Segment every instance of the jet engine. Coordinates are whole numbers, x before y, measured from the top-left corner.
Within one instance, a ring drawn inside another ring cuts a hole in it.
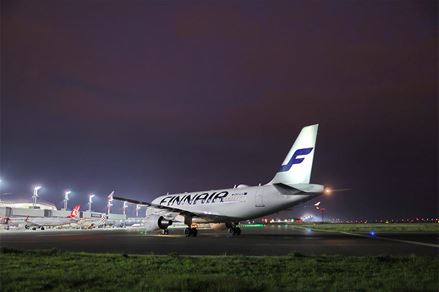
[[[169,227],[168,226],[172,225],[172,220],[168,220],[163,217],[164,216],[156,215],[151,215],[145,218],[145,227],[146,231],[153,231],[157,229],[166,229]]]

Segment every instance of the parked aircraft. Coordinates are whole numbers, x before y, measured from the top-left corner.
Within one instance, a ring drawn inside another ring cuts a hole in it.
[[[144,226],[147,231],[162,229],[164,234],[168,234],[168,227],[174,222],[183,222],[187,227],[185,231],[186,236],[197,236],[197,230],[192,223],[225,223],[231,235],[239,235],[241,231],[237,224],[241,221],[257,218],[284,210],[306,201],[313,199],[325,192],[325,186],[318,184],[310,184],[310,180],[318,129],[318,124],[304,127],[272,180],[264,185],[255,186],[239,185],[234,188],[185,193],[169,194],[159,197],[150,202],[145,202],[114,196],[113,199],[120,200],[148,206]]]
[[[91,229],[100,227],[106,224],[107,219],[107,215],[103,214],[98,218],[87,218],[81,219],[76,223],[82,228],[87,229]]]
[[[66,225],[72,223],[76,223],[79,219],[77,218],[79,213],[80,205],[76,205],[72,210],[70,215],[64,218],[60,217],[27,217],[25,220],[25,228],[27,229],[31,228],[35,231],[38,227],[42,230],[44,230],[46,226],[47,227],[59,226]]]

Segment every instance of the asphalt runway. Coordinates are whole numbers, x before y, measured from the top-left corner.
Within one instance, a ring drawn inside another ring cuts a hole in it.
[[[439,256],[439,234],[433,233],[396,233],[378,234],[374,237],[367,234],[359,234],[331,232],[321,232],[289,226],[267,226],[256,228],[242,228],[242,235],[230,238],[225,230],[219,230],[199,229],[198,237],[185,238],[182,229],[171,229],[169,235],[149,234],[147,235],[139,231],[119,229],[115,230],[75,230],[65,231],[57,230],[35,231],[30,230],[22,231],[1,231],[0,236],[0,246],[18,249],[49,249],[54,248],[62,250],[90,252],[128,254],[154,254],[165,255],[169,254],[190,255],[250,255],[254,256],[271,255],[286,255],[296,252],[306,255],[408,255]]]

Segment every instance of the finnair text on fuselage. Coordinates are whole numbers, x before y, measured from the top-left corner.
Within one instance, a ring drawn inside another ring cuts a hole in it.
[[[241,195],[239,196],[247,195],[247,192],[241,193],[236,193],[230,194],[229,191],[216,191],[211,193],[205,192],[198,194],[188,194],[172,195],[166,196],[160,201],[160,205],[168,206],[172,206],[176,205],[178,206],[187,204],[192,205],[207,204],[220,203],[224,202],[224,199],[230,195],[235,196]]]

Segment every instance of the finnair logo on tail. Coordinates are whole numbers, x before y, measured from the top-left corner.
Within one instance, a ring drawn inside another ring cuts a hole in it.
[[[291,167],[295,164],[299,164],[302,163],[305,158],[303,157],[298,157],[300,156],[304,156],[310,154],[313,149],[313,147],[309,147],[311,148],[304,148],[296,150],[287,164],[281,166],[281,167],[279,170],[279,172],[284,172],[289,171]]]

